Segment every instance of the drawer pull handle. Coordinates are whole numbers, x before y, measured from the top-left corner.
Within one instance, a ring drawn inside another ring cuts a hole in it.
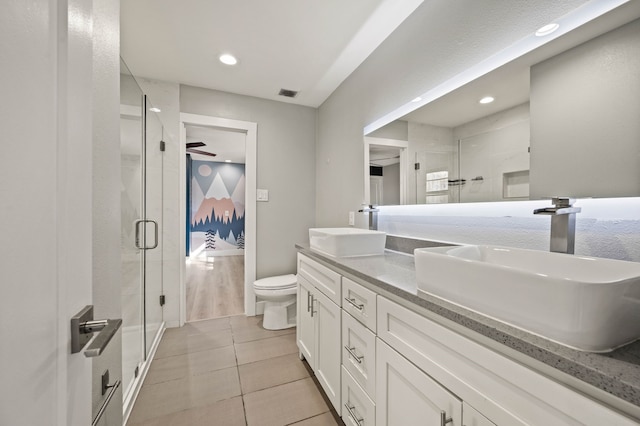
[[[441,426],[444,426],[449,423],[453,422],[453,420],[450,416],[450,418],[447,418],[446,411],[442,410],[440,413],[440,420]]]
[[[362,312],[364,308],[364,305],[362,304],[357,304],[355,299],[344,298],[350,304],[357,309]]]
[[[363,424],[364,420],[363,418],[359,419],[357,417],[354,412],[355,406],[351,406],[347,403],[344,404],[344,405],[348,412],[348,414],[355,422],[359,424]]]
[[[309,292],[307,292],[307,312],[310,312],[311,308],[311,301],[310,303],[311,293]]]
[[[360,364],[362,363],[362,359],[364,359],[364,356],[359,356],[354,352],[355,348],[356,347],[350,348],[345,345],[344,347],[353,358]]]
[[[311,300],[311,309],[310,314],[311,312],[311,317],[312,317],[315,315],[313,314],[318,312],[316,311],[314,311],[314,304],[316,300],[312,295]]]

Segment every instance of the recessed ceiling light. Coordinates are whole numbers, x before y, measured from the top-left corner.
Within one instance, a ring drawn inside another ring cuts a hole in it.
[[[232,161],[228,159],[224,161],[227,163],[231,163]]]
[[[559,28],[559,24],[555,23],[550,23],[538,29],[535,33],[536,36],[540,37],[548,35],[554,32]]]
[[[415,98],[410,102],[419,102],[423,99],[421,97],[417,97]]]
[[[495,100],[494,98],[490,96],[486,96],[479,100],[479,103],[483,104],[487,104],[493,102]]]
[[[224,54],[219,57],[219,60],[223,63],[227,65],[233,65],[237,64],[237,59],[232,55],[228,54]]]
[[[160,111],[161,113],[161,109],[156,107],[151,107],[149,110],[153,112],[159,113]]]

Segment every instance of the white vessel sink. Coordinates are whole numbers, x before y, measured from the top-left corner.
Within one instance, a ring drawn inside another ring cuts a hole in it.
[[[576,349],[593,352],[606,352],[640,338],[640,263],[578,256],[539,251],[491,246],[468,246],[416,249],[414,253],[418,290],[449,301]]]
[[[314,250],[331,256],[340,257],[378,255],[383,254],[386,241],[386,233],[372,230],[356,228],[310,228],[309,233],[310,247]]]

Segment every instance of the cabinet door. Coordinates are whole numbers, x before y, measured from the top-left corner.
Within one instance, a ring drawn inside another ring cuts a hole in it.
[[[312,369],[315,369],[315,357],[314,353],[315,349],[315,323],[314,319],[311,315],[311,299],[313,296],[313,288],[304,278],[298,277],[297,308],[297,345],[299,349],[301,357],[305,358]]]
[[[315,366],[314,370],[317,378],[329,399],[338,412],[340,411],[341,371],[341,308],[334,303],[326,296],[316,289],[313,294],[313,299],[311,311],[314,317],[316,330],[315,362]]]
[[[463,426],[497,426],[485,417],[475,409],[464,402],[463,403]]]
[[[376,390],[376,426],[414,426],[433,425],[462,426],[462,402],[452,394],[382,341],[376,338],[377,385]],[[451,422],[441,422],[441,415]]]

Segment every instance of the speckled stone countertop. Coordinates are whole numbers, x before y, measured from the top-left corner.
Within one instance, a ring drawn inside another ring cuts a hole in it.
[[[621,405],[633,404],[627,407],[634,417],[638,416],[640,405],[640,340],[609,353],[601,354],[584,352],[572,349],[458,306],[417,291],[414,260],[412,255],[386,250],[384,255],[363,257],[339,258],[324,255],[311,250],[308,244],[296,244],[297,251],[336,269],[344,275],[363,281],[371,288],[383,290],[442,317],[490,339],[505,347],[524,355],[525,360],[530,358],[567,375],[559,374],[560,378],[553,376],[557,380],[601,400],[607,394],[617,397],[612,399],[616,404],[618,398],[623,401]],[[576,382],[570,383],[566,375],[578,379],[582,386],[576,387]],[[537,362],[532,362],[529,366],[536,369]]]

